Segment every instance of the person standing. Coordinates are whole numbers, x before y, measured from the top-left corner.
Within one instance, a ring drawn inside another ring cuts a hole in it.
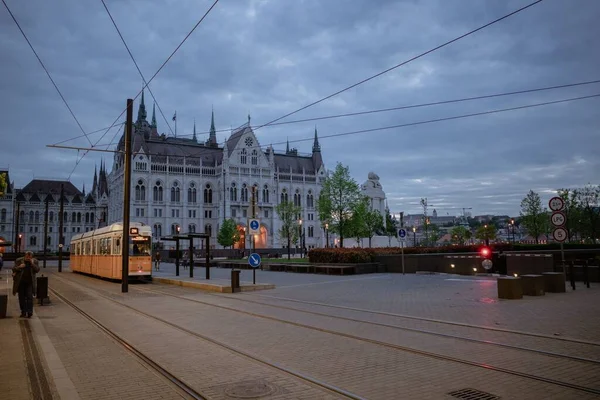
[[[33,257],[33,253],[31,251],[27,251],[24,257],[16,259],[13,269],[13,295],[18,294],[21,313],[20,317],[26,317],[30,318],[33,314],[33,294],[35,291],[36,280],[35,279],[35,275],[40,269],[38,264],[38,260]]]
[[[154,261],[155,270],[158,271],[160,267],[161,257],[161,255],[159,251],[158,250],[155,254]]]

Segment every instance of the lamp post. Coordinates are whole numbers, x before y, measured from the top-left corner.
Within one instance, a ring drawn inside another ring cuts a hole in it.
[[[488,225],[486,224],[485,223],[484,228],[485,242],[486,246],[489,246],[488,229],[487,231],[488,228]]]
[[[329,226],[327,222],[325,225],[326,242],[326,248],[330,247],[329,246],[328,234],[328,230]]]
[[[416,247],[416,227],[414,226],[412,227],[413,235],[413,246]]]
[[[302,237],[302,223],[303,223],[302,219],[299,219],[299,233],[299,243],[301,251],[301,258],[303,258],[303,254]]]
[[[18,235],[17,252],[18,253],[22,252],[21,251],[22,234],[20,232]]]
[[[510,224],[512,227],[512,242],[514,245],[515,241],[515,228],[514,223],[515,223],[514,219],[512,219],[510,220]]]

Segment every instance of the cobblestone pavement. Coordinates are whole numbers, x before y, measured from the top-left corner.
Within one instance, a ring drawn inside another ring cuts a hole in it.
[[[130,285],[130,294],[120,294],[118,285],[77,275],[64,275],[60,280],[68,280],[68,284],[101,291],[130,306],[150,311],[154,315],[190,330],[277,362],[287,367],[370,399],[394,399],[398,398],[425,399],[446,398],[449,391],[469,387],[492,393],[507,399],[539,399],[542,394],[545,398],[568,399],[597,398],[590,394],[563,387],[491,370],[433,358],[389,347],[389,345],[404,346],[470,360],[581,385],[597,388],[598,367],[594,364],[545,356],[514,350],[499,349],[480,344],[470,344],[454,339],[445,339],[367,324],[279,309],[270,306],[238,302],[224,295],[212,295],[183,288],[160,285]],[[356,278],[340,277],[337,281],[311,282],[268,291],[274,295],[290,297],[383,311],[419,315],[419,307],[427,311],[440,304],[457,306],[462,313],[424,314],[430,318],[441,317],[482,325],[521,312],[527,312],[527,307],[519,308],[517,303],[491,302],[493,294],[488,281],[446,281],[444,277],[387,275],[381,277],[364,275]],[[152,345],[162,341],[169,342],[169,352],[158,356],[177,369],[177,362],[191,356],[200,357],[213,350],[198,351],[198,341],[175,330],[164,335],[142,338],[137,342],[150,352],[156,352]],[[190,298],[271,317],[269,319],[144,291],[148,289],[184,294]],[[110,321],[112,315],[127,315],[127,321],[135,318],[119,306],[102,302],[102,307],[89,305],[95,316]],[[588,303],[596,291],[561,294],[579,302],[583,296]],[[155,321],[140,320],[135,323],[143,332],[156,330]],[[113,320],[114,329],[127,334],[132,326]],[[578,322],[584,332],[593,328],[594,320]],[[313,329],[276,321],[272,317],[319,328]],[[548,294],[551,304],[545,308],[545,313],[554,313],[556,303]],[[535,321],[528,321],[528,325],[518,327],[522,330],[535,330]],[[191,380],[189,368],[176,371]],[[537,304],[538,317],[544,318],[543,307]],[[561,350],[567,355],[578,350],[574,347]],[[445,300],[451,292],[466,294]],[[359,338],[381,341],[388,346],[365,341]],[[267,299],[253,294],[245,295],[249,299]],[[224,361],[217,357],[219,367],[234,360]],[[485,318],[477,315],[485,310],[491,310]],[[261,373],[254,379],[263,379],[270,374]],[[268,298],[277,304],[290,303]],[[345,333],[345,337],[324,330]],[[295,274],[286,274],[291,281]],[[385,302],[384,308],[375,299]],[[408,293],[414,295],[412,299],[406,297]],[[210,378],[218,378],[214,371]],[[577,329],[571,335],[577,337]],[[533,338],[541,342],[547,339]],[[389,307],[395,303],[399,308]]]

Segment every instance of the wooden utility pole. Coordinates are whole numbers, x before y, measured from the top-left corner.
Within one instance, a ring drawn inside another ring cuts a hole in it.
[[[131,177],[131,155],[132,151],[131,146],[132,131],[133,125],[132,121],[133,105],[133,99],[127,99],[126,125],[125,134],[124,174],[123,220],[122,243],[122,293],[128,292],[129,253],[130,203]]]
[[[64,184],[61,183],[60,197],[59,220],[59,242],[58,246],[59,248],[58,252],[59,256],[58,265],[58,272],[62,272],[62,252],[64,244],[64,238],[63,234],[64,226]]]
[[[50,194],[46,195],[45,204],[44,225],[44,234],[43,241],[44,239],[43,262],[43,268],[46,268],[47,258],[47,244],[48,230],[49,208],[49,198]]]

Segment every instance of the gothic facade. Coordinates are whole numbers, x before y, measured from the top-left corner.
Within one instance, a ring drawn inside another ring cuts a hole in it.
[[[271,145],[264,151],[250,125],[250,116],[247,123],[232,131],[228,139],[221,146],[217,142],[213,111],[208,140],[199,142],[195,127],[191,138],[173,137],[158,133],[154,109],[150,124],[148,124],[143,92],[132,132],[131,220],[152,226],[154,242],[161,242],[161,238],[179,233],[210,233],[211,247],[220,248],[216,240],[222,221],[231,218],[235,220],[242,238],[236,248],[250,248],[250,242],[246,229],[250,212],[252,186],[255,189],[261,233],[255,237],[255,248],[271,248],[284,247],[277,233],[282,225],[274,208],[282,201],[292,201],[303,208],[301,214],[304,242],[307,248],[324,246],[324,233],[316,209],[317,199],[326,173],[316,129],[311,155],[301,155],[288,145],[285,153],[276,153]],[[115,153],[111,172],[108,176],[108,223],[122,220],[124,165],[123,152]],[[124,134],[118,144],[118,150],[125,150]],[[173,242],[164,242],[164,247],[171,247]]]

